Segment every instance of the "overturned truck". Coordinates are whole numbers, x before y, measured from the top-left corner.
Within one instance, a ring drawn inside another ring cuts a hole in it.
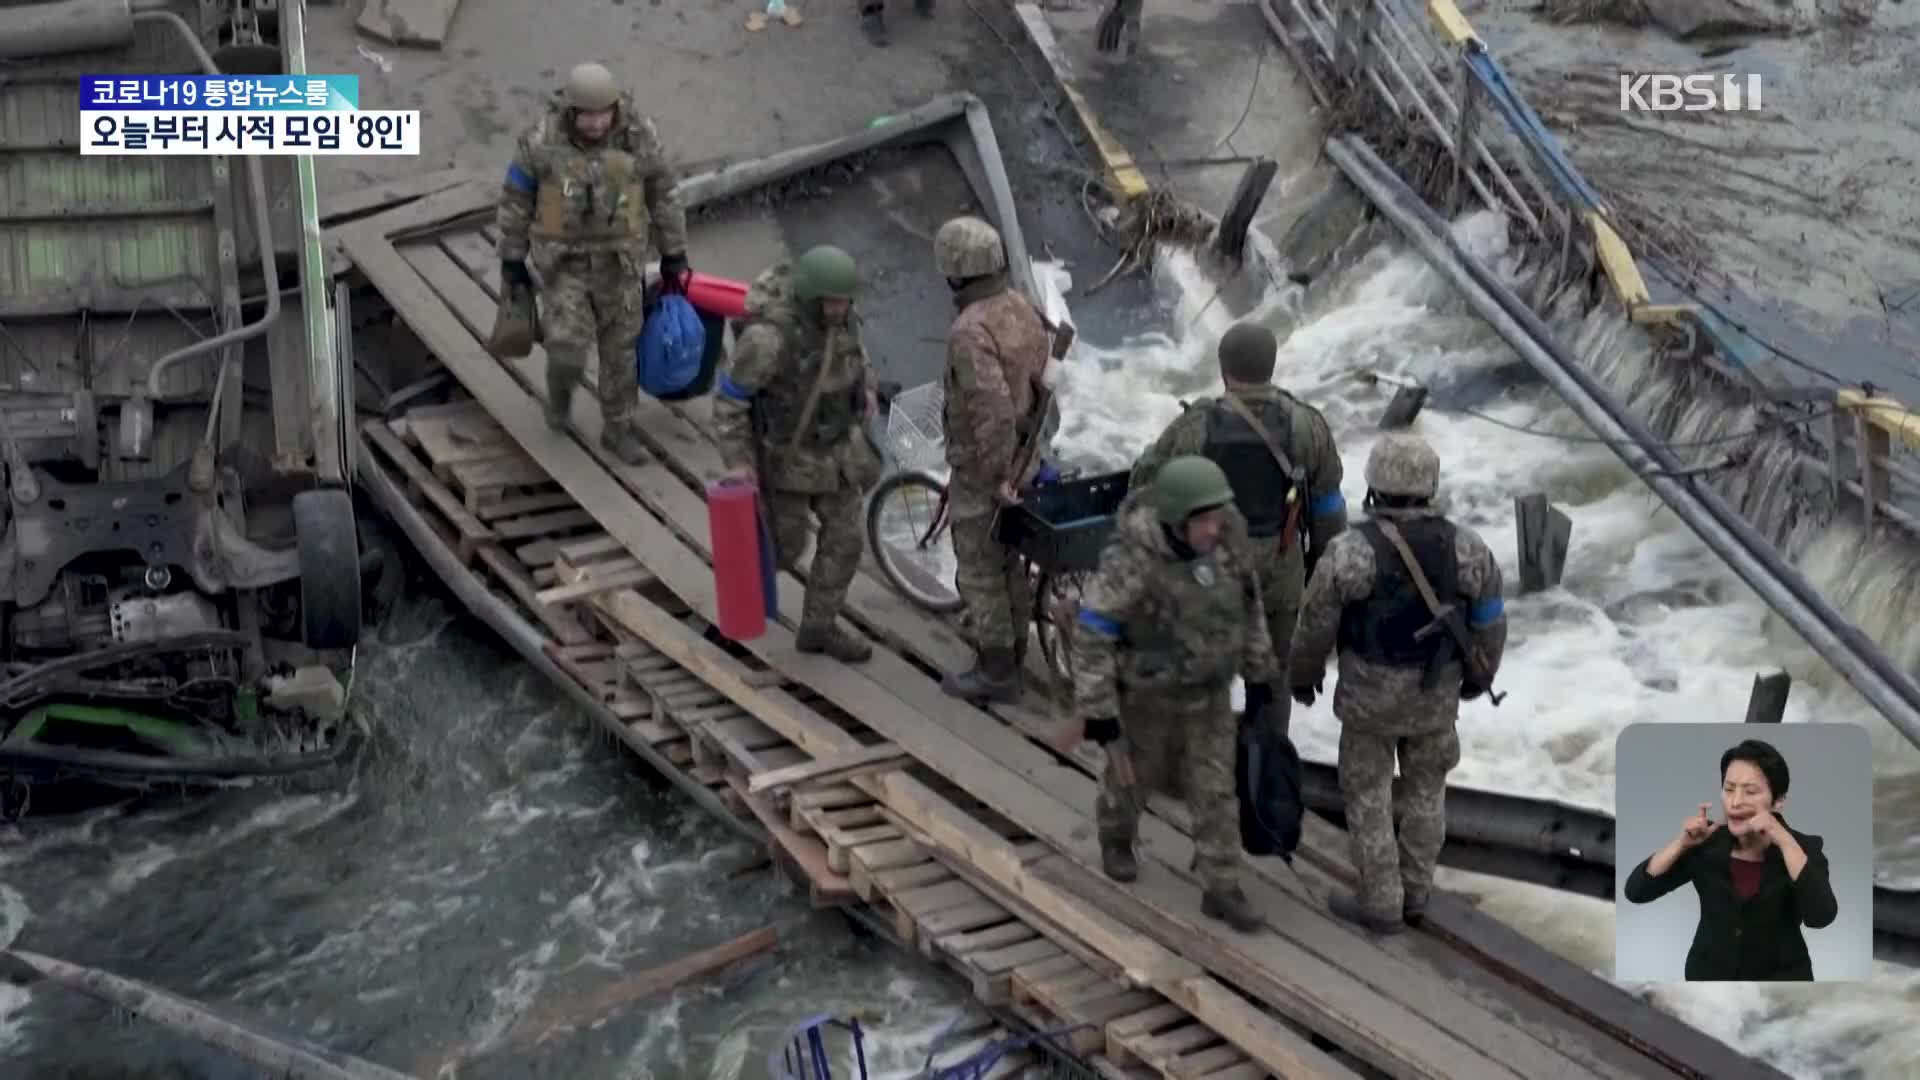
[[[0,777],[10,813],[20,813],[32,785],[63,779],[119,785],[229,780],[309,769],[333,761],[349,741],[345,702],[362,610],[362,550],[350,487],[353,378],[320,244],[312,159],[80,155],[80,75],[305,74],[301,6],[77,0],[26,5],[0,0],[0,450],[7,489],[0,516]]]

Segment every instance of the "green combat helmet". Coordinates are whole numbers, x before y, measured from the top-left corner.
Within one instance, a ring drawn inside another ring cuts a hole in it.
[[[1416,435],[1405,433],[1394,433],[1383,436],[1373,447],[1365,467],[1365,480],[1370,490],[1380,495],[1430,499],[1436,494],[1439,475],[1439,460],[1436,452],[1427,441]]]
[[[804,301],[814,301],[822,299],[853,299],[859,287],[857,266],[852,256],[842,249],[831,245],[821,245],[807,251],[796,261],[793,271],[793,284],[795,297]]]
[[[1197,513],[1232,502],[1234,495],[1227,477],[1217,464],[1205,457],[1190,455],[1173,458],[1161,468],[1154,482],[1153,499],[1159,519],[1168,525],[1179,525]]]
[[[1001,236],[993,226],[977,217],[963,216],[948,221],[940,227],[934,240],[935,259],[939,274],[950,279],[963,280],[997,273],[1005,269],[1007,263]]]
[[[611,71],[601,64],[588,62],[578,65],[571,72],[565,88],[565,101],[571,109],[588,112],[611,108],[619,102],[620,89]]]

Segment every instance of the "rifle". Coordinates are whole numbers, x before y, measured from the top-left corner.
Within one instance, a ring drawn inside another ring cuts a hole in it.
[[[1483,653],[1473,641],[1462,614],[1456,604],[1442,604],[1402,535],[1391,521],[1376,519],[1374,523],[1397,552],[1419,594],[1434,619],[1413,634],[1416,641],[1423,641],[1444,629],[1448,637],[1427,668],[1421,685],[1422,689],[1432,689],[1437,683],[1440,668],[1450,657],[1451,651],[1457,650],[1470,683],[1483,688],[1493,706],[1498,707],[1507,695],[1493,690],[1491,668]]]
[[[1031,470],[1034,462],[1039,456],[1048,436],[1048,419],[1054,408],[1055,394],[1044,382],[1029,411],[1026,430],[1015,453],[1007,481],[1017,487]],[[1065,323],[1057,325],[1049,323],[1048,328],[1051,334],[1050,362],[1063,362],[1077,337],[1073,325]]]

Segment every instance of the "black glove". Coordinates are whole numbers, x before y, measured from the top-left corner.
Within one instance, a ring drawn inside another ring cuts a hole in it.
[[[1248,683],[1245,688],[1245,705],[1243,713],[1243,722],[1250,724],[1257,722],[1274,701],[1274,693],[1270,683]]]
[[[503,283],[531,288],[534,282],[526,263],[522,260],[503,260],[501,264],[501,276]]]
[[[686,256],[683,252],[663,255],[660,260],[659,268],[663,293],[684,293],[687,286],[687,278],[690,267]]]
[[[1118,740],[1122,736],[1118,717],[1099,717],[1085,720],[1083,735],[1086,739],[1105,746]]]
[[[1462,685],[1459,696],[1461,701],[1471,701],[1483,695],[1486,691],[1484,687],[1470,681],[1465,681]]]
[[[1298,684],[1291,687],[1291,695],[1295,701],[1304,707],[1311,707],[1318,694],[1322,692],[1323,683],[1319,680],[1311,684]]]
[[[1102,53],[1113,53],[1119,48],[1127,18],[1119,0],[1113,0],[1101,17],[1097,25],[1096,36],[1096,49]]]

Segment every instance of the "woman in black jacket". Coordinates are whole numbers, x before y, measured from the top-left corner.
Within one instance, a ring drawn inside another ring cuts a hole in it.
[[[1691,881],[1699,898],[1700,917],[1684,968],[1687,981],[1812,981],[1812,962],[1800,927],[1822,929],[1834,921],[1838,912],[1820,836],[1793,831],[1779,815],[1790,782],[1787,762],[1769,743],[1747,739],[1721,756],[1723,823],[1710,820],[1704,803],[1673,840],[1633,869],[1622,889],[1626,900],[1637,904],[1655,901]]]

